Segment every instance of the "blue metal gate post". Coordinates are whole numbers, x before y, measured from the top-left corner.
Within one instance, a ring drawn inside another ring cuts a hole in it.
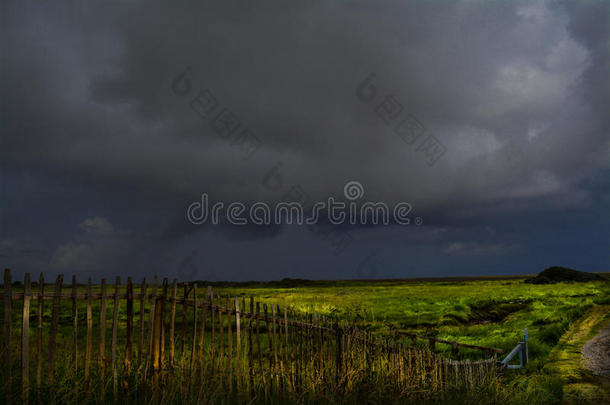
[[[526,365],[529,359],[528,348],[528,340],[529,336],[528,332],[528,328],[525,328],[524,331],[524,359],[523,364]]]

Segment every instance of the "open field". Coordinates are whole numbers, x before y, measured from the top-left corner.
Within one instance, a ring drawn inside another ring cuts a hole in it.
[[[574,360],[574,347],[558,344],[563,335],[577,327],[583,329],[583,322],[592,312],[597,313],[610,304],[610,281],[544,285],[526,284],[518,277],[473,279],[464,278],[438,280],[328,281],[287,280],[265,283],[212,283],[213,290],[221,295],[223,304],[227,296],[238,297],[240,302],[258,301],[292,309],[296,315],[308,313],[323,316],[330,325],[336,320],[346,321],[373,336],[394,340],[396,331],[414,332],[423,336],[434,336],[444,340],[503,349],[506,355],[523,337],[523,328],[529,328],[529,349],[530,361],[525,369],[504,371],[497,383],[477,388],[478,392],[466,391],[459,393],[462,403],[559,403],[571,395],[564,395],[575,382],[563,375],[565,368],[548,366],[565,351],[571,351]],[[69,299],[63,299],[59,313],[57,342],[58,350],[58,380],[68,394],[74,383],[71,379],[71,357],[74,337],[78,348],[78,381],[82,382],[83,353],[86,340],[86,313],[82,300],[77,306],[79,328],[73,337],[73,307]],[[378,373],[358,381],[361,386],[369,385],[370,392],[350,392],[350,396],[314,390],[305,391],[295,402],[301,403],[321,401],[345,403],[376,398],[387,403],[411,398],[380,380],[383,375]],[[448,345],[436,344],[436,352],[442,356],[463,359],[484,359],[490,356],[482,351],[461,348],[456,355]],[[229,380],[223,380],[204,395],[208,397],[210,403],[238,401],[235,397],[223,395]],[[19,300],[14,302],[12,340],[13,352],[18,353],[21,318]],[[125,302],[121,300],[117,313],[118,324],[117,337],[119,343],[125,339],[127,314]],[[92,337],[93,347],[98,347],[100,339],[98,320],[101,300],[93,299],[91,306],[95,318]],[[267,326],[262,323],[261,345],[263,353],[271,353]],[[53,306],[47,299],[42,314],[43,322],[51,322]],[[106,347],[109,343],[113,303],[108,299],[107,336]],[[257,398],[271,399],[263,382],[256,386]],[[134,343],[139,340],[138,323],[139,309],[136,298],[134,308],[135,323]],[[34,296],[30,314],[32,329],[36,324],[38,310]],[[210,354],[211,329],[206,325],[204,352]],[[192,397],[176,389],[171,401],[180,402]],[[204,300],[206,282],[199,282],[197,295],[200,302]],[[186,330],[192,330],[192,308],[187,310]],[[97,375],[97,352],[94,351],[92,376]],[[337,347],[332,344],[320,346],[332,354]],[[13,375],[19,375],[18,362],[13,359]],[[84,294],[87,289],[85,285],[77,285],[77,294]],[[22,286],[17,283],[13,285],[13,293],[23,292]],[[184,345],[187,356],[192,345],[189,337]],[[68,294],[72,291],[71,284],[64,284],[63,292]],[[33,329],[30,334],[31,349],[35,355]],[[427,342],[419,341],[415,346],[427,350]],[[594,327],[600,328],[605,318],[598,317]],[[420,396],[419,401],[435,401],[434,397]],[[310,363],[310,374],[315,377],[315,363]],[[91,292],[100,294],[100,285],[94,285]],[[45,284],[45,292],[52,293],[53,285]],[[118,359],[126,355],[119,344]],[[112,295],[114,286],[108,284],[106,292]],[[229,325],[225,316],[223,324],[227,334]],[[148,323],[149,308],[145,308],[145,323]],[[581,332],[578,336],[589,336],[593,331]],[[49,335],[46,328],[42,336],[46,341]],[[140,286],[134,284],[134,292],[140,292]],[[131,371],[137,374],[144,372],[142,368]],[[320,384],[311,379],[311,388]],[[588,379],[589,388],[596,380]],[[391,370],[388,362],[382,369]],[[451,396],[442,399],[450,404]],[[134,344],[134,358],[138,354]],[[112,390],[106,381],[106,390]],[[178,324],[182,314],[178,311]]]
[[[458,281],[373,281],[301,282],[288,280],[272,285],[259,284],[246,287],[219,284],[217,287],[232,295],[252,296],[282,305],[286,304],[304,312],[314,312],[324,315],[333,315],[362,324],[379,333],[389,334],[394,330],[414,331],[424,335],[434,335],[443,339],[510,350],[519,341],[523,339],[523,328],[528,327],[530,334],[530,353],[533,360],[545,357],[574,320],[579,319],[587,309],[596,304],[608,303],[610,299],[610,282],[574,283],[561,283],[550,285],[537,285],[523,283],[524,278],[508,278],[462,279]],[[481,354],[474,351],[468,355]]]
[[[254,285],[247,287],[225,285],[223,289],[234,295],[253,295],[272,302],[286,303],[304,311],[338,316],[363,325],[381,334],[392,334],[396,329],[463,343],[500,348],[508,353],[518,341],[523,341],[523,329],[528,327],[530,362],[524,370],[511,370],[504,374],[505,393],[512,392],[504,401],[547,403],[557,403],[574,398],[573,385],[581,380],[589,384],[589,393],[593,392],[591,381],[607,386],[603,379],[585,377],[590,375],[575,364],[569,370],[546,365],[571,350],[571,360],[580,363],[580,349],[558,344],[563,335],[579,325],[588,312],[607,308],[610,303],[610,279],[606,273],[606,282],[564,283],[541,285],[523,283],[525,277],[488,277],[477,279],[461,278],[437,280],[429,279],[397,281],[367,281],[305,282],[306,287],[297,281],[285,280],[272,286]],[[459,358],[480,358],[486,355],[477,350],[460,349]],[[437,343],[437,351],[449,357],[451,347]],[[563,374],[576,371],[582,378],[576,381]],[[592,338],[597,328],[585,328],[587,337]],[[576,402],[587,401],[587,393],[581,393]],[[597,325],[602,321],[610,322],[607,314]]]

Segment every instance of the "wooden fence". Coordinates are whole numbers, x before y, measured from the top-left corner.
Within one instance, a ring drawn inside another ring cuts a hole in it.
[[[86,402],[104,402],[109,398],[136,398],[137,403],[148,397],[142,393],[143,386],[152,389],[151,400],[185,397],[183,390],[203,389],[188,381],[197,381],[248,398],[261,395],[266,399],[322,390],[352,390],[366,378],[381,378],[404,392],[440,392],[454,386],[475,386],[494,377],[496,359],[477,362],[457,362],[448,360],[425,348],[416,347],[405,340],[384,338],[356,328],[343,322],[312,314],[298,313],[287,307],[256,302],[253,298],[220,296],[208,287],[203,294],[196,284],[163,281],[134,285],[130,277],[124,286],[117,277],[113,286],[102,280],[101,286],[93,286],[90,278],[86,285],[78,285],[75,275],[66,287],[60,274],[50,290],[42,275],[33,287],[29,274],[25,274],[22,291],[13,291],[10,270],[4,270],[4,328],[2,354],[4,366],[0,372],[6,403],[54,402],[67,399]],[[171,394],[172,378],[179,381],[176,393]],[[30,327],[31,319],[35,320],[35,330]],[[20,330],[12,330],[20,324]]]
[[[458,354],[460,347],[475,350],[482,351],[490,355],[499,354],[504,352],[504,350],[498,348],[475,345],[462,343],[453,341],[449,341],[442,339],[437,338],[433,336],[423,336],[408,332],[400,331],[395,331],[394,334],[401,336],[405,336],[411,339],[413,342],[417,340],[423,340],[428,342],[431,350],[434,350],[436,346],[436,343],[439,343],[451,346],[451,350],[454,355]]]

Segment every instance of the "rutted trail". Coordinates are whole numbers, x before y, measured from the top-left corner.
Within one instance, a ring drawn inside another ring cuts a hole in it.
[[[583,365],[595,374],[599,376],[605,376],[610,378],[610,323],[594,337],[594,338],[587,342],[583,348]]]
[[[564,334],[549,356],[545,370],[560,377],[565,380],[564,397],[566,403],[592,403],[610,400],[610,375],[608,371],[610,367],[610,305],[599,305],[592,308]]]

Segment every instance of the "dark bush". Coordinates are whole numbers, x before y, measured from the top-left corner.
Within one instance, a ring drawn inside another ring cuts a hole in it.
[[[535,277],[525,280],[526,283],[539,284],[553,284],[559,282],[580,282],[599,281],[604,279],[603,277],[597,274],[593,273],[584,272],[572,269],[557,266],[553,266],[546,269],[541,272]]]

